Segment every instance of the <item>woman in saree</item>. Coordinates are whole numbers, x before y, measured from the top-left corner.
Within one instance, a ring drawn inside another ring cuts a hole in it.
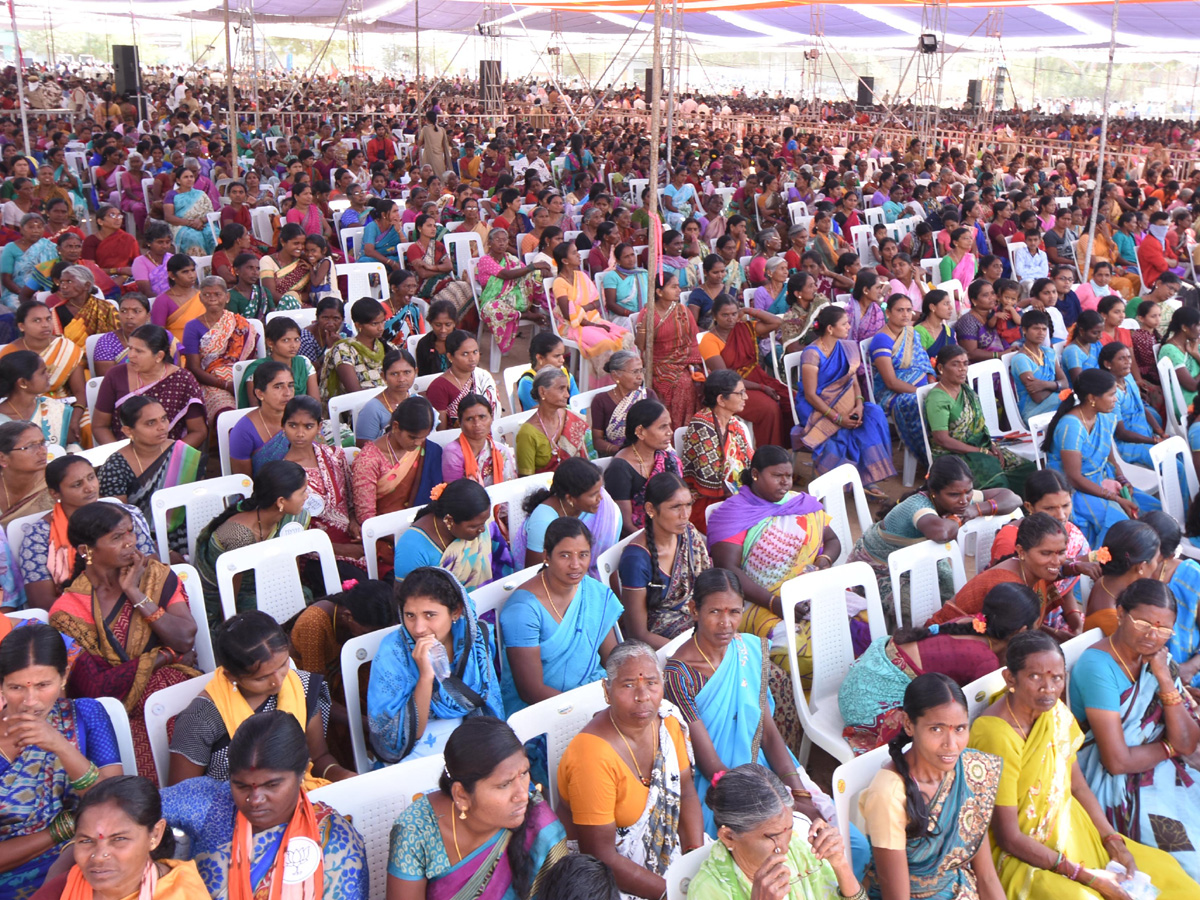
[[[1101,350],[1098,362],[1099,367],[1112,373],[1117,385],[1117,401],[1114,410],[1119,420],[1114,433],[1114,440],[1121,458],[1124,462],[1153,469],[1155,465],[1149,449],[1167,437],[1156,414],[1147,407],[1132,373],[1134,365],[1132,352],[1129,347],[1117,341],[1112,341]]]
[[[1200,726],[1193,715],[1191,701],[1168,646],[1175,633],[1177,605],[1173,592],[1160,580],[1147,578],[1133,582],[1119,594],[1116,630],[1083,653],[1071,673],[1068,702],[1085,736],[1078,763],[1106,818],[1124,836],[1172,854],[1193,880],[1200,874],[1200,864],[1192,837],[1200,826],[1193,811],[1200,785],[1191,756],[1200,741]]]
[[[742,380],[746,398],[738,414],[753,430],[754,444],[784,444],[783,422],[790,418],[790,396],[786,386],[765,371],[759,361],[759,339],[770,334],[782,324],[778,316],[760,309],[744,307],[726,295],[714,301],[712,309],[713,325],[700,336],[699,350],[709,373],[732,369]]]
[[[566,368],[566,347],[562,340],[551,331],[543,331],[534,334],[529,343],[530,367],[518,378],[514,397],[516,408],[514,412],[531,409],[537,405],[532,396],[532,384],[538,373],[548,366],[558,368],[570,379],[570,397],[576,396],[579,392],[575,379]]]
[[[508,445],[492,436],[492,425],[495,419],[493,401],[483,395],[471,393],[461,398],[458,403],[458,413],[461,432],[457,440],[452,441],[443,448],[442,461],[442,479],[447,483],[465,477],[476,481],[485,487],[518,478],[515,453]]]
[[[47,879],[42,888],[33,895],[36,900],[89,900],[93,898],[144,897],[148,900],[208,900],[210,894],[193,861],[182,862],[168,858],[175,852],[175,843],[163,818],[159,790],[148,778],[133,776],[117,776],[100,783],[83,795],[74,813],[76,826],[71,855],[64,857],[74,862],[69,871]]]
[[[732,369],[719,369],[705,380],[703,406],[689,422],[683,441],[683,479],[695,496],[690,519],[693,525],[703,535],[707,530],[705,510],[733,495],[740,488],[742,471],[749,466],[755,444],[745,424],[740,417],[746,403],[746,386],[741,376]]]
[[[414,273],[406,269],[392,271],[388,275],[389,306],[391,315],[385,324],[383,339],[398,348],[407,349],[409,337],[423,334],[429,329],[425,318],[427,307],[421,303],[413,301],[417,291],[418,281]]]
[[[293,192],[294,206],[287,211],[285,218],[288,224],[298,224],[304,231],[306,235],[320,235],[331,241],[334,237],[332,229],[328,222],[322,214],[320,207],[314,202],[313,185],[303,184]]]
[[[0,255],[0,302],[11,311],[18,307],[20,289],[26,285],[37,265],[57,258],[57,246],[51,241],[44,238],[45,220],[39,213],[27,213],[20,220],[18,236],[6,244]]]
[[[844,847],[836,826],[817,818],[806,828],[793,817],[802,812],[802,801],[796,800],[796,792],[765,766],[749,763],[720,773],[721,784],[708,792],[705,802],[712,811],[712,830],[718,839],[688,886],[688,896],[694,900],[718,900],[738,896],[774,897],[783,900],[804,900],[818,897],[866,900],[867,895],[854,870],[848,848]]]
[[[811,222],[812,236],[811,250],[817,253],[820,259],[820,265],[826,270],[831,272],[836,269],[839,257],[844,253],[853,250],[849,243],[841,236],[832,231],[833,219],[828,212],[821,210],[815,213]]]
[[[998,329],[1005,323],[999,317],[1008,315],[997,311],[997,295],[991,284],[981,278],[971,283],[966,290],[970,307],[955,323],[956,342],[966,351],[970,363],[1002,358],[1009,345]]]
[[[887,300],[885,325],[871,340],[869,347],[873,369],[874,395],[881,408],[890,415],[903,442],[914,457],[919,459],[925,451],[925,440],[921,423],[922,412],[916,393],[917,388],[934,380],[937,375],[911,323],[913,310],[912,301],[904,294],[894,293]]]
[[[470,285],[465,281],[456,279],[449,254],[441,240],[437,236],[439,225],[435,216],[423,213],[416,218],[414,240],[405,253],[406,265],[415,272],[419,281],[417,296],[427,300],[440,299],[449,300],[455,304],[457,320],[462,320],[475,301]],[[489,231],[489,250],[491,240]]]
[[[65,147],[53,146],[46,151],[46,162],[54,167],[53,175],[56,182],[65,188],[70,193],[74,215],[77,221],[82,222],[86,220],[91,212],[81,183],[73,167],[66,163],[65,152]]]
[[[263,256],[259,263],[259,282],[266,295],[268,311],[281,310],[298,310],[307,305],[310,282],[311,267],[305,253],[305,235],[303,229],[294,223],[289,223],[281,227],[279,241],[280,249],[274,253]]]
[[[645,898],[662,897],[667,867],[684,853],[704,844],[703,817],[692,774],[692,755],[685,725],[677,719],[671,706],[664,706],[662,672],[654,651],[642,642],[630,640],[618,645],[607,657],[603,682],[608,707],[595,715],[567,747],[558,768],[559,811],[569,838],[578,839],[580,850],[608,864],[623,895]]]
[[[1139,512],[1162,508],[1158,499],[1130,485],[1116,459],[1115,442],[1117,390],[1115,377],[1105,369],[1085,369],[1076,380],[1074,393],[1068,394],[1047,426],[1043,448],[1048,458],[1047,466],[1062,472],[1075,492],[1072,519],[1093,547],[1103,546],[1106,533],[1112,525],[1127,518],[1136,518]]]
[[[525,265],[509,252],[509,234],[505,229],[494,228],[489,231],[487,252],[477,261],[476,278],[480,285],[479,308],[483,321],[492,334],[502,354],[509,352],[521,321],[545,322],[545,313],[532,302],[535,280],[548,276],[550,268],[536,264]]]
[[[792,491],[792,456],[780,446],[757,447],[749,468],[742,472],[742,488],[713,512],[709,520],[707,542],[714,565],[737,573],[748,602],[739,629],[744,633],[767,637],[781,622],[780,590],[785,582],[804,573],[829,568],[841,553],[841,546],[822,504],[807,494]],[[772,651],[772,659],[780,670],[770,683],[783,708],[789,706],[790,688],[783,688],[789,664],[785,649]],[[808,621],[798,622],[798,662],[803,682],[811,678],[812,662]],[[791,747],[800,729],[793,718],[780,728]],[[851,626],[865,632],[864,622]]]
[[[228,506],[201,531],[197,538],[192,561],[200,574],[210,626],[219,623],[224,617],[217,581],[216,567],[220,555],[226,551],[248,546],[279,536],[283,528],[294,523],[304,530],[309,526],[310,515],[305,506],[308,495],[307,479],[303,468],[292,461],[277,460],[263,466],[255,476],[252,495]],[[237,612],[255,609],[255,575],[252,570],[235,577]]]
[[[707,569],[696,578],[689,606],[695,616],[695,632],[666,663],[664,675],[666,698],[678,708],[689,727],[695,758],[695,785],[702,804],[713,789],[713,779],[722,780],[733,768],[750,764],[768,768],[783,781],[796,811],[813,821],[833,819],[833,802],[814,783],[788,748],[774,720],[776,701],[768,686],[772,668],[765,640],[736,633],[743,614],[744,598],[737,574],[720,568]],[[711,804],[704,808],[705,830],[711,838],[719,834]]]
[[[797,392],[795,401],[801,424],[793,433],[793,446],[802,445],[812,451],[814,469],[819,475],[847,462],[856,464],[871,496],[882,496],[882,492],[869,486],[896,474],[886,417],[881,407],[863,400],[858,380],[861,363],[858,345],[850,339],[850,319],[845,309],[829,305],[819,312],[812,330],[817,338],[801,352],[801,391]]]
[[[445,347],[451,365],[427,387],[425,397],[439,414],[439,431],[459,427],[459,402],[469,394],[483,395],[493,410],[499,409],[499,398],[495,383],[490,373],[479,367],[479,346],[475,337],[467,331],[457,330],[446,338]]]
[[[154,299],[151,311],[151,322],[168,330],[182,345],[186,324],[205,313],[205,308],[200,298],[196,268],[193,258],[184,254],[174,254],[166,263],[170,287]]]
[[[371,211],[362,236],[362,256],[385,265],[390,271],[402,268],[398,255],[398,247],[404,241],[402,219],[403,211],[393,200],[373,198],[367,201]]]
[[[606,489],[621,509],[623,535],[627,536],[643,526],[645,518],[643,507],[647,482],[656,474],[667,472],[683,478],[683,467],[674,449],[670,414],[663,405],[656,400],[647,398],[632,405],[627,413],[623,443],[605,472]]]
[[[498,623],[503,631],[507,663],[501,677],[505,712],[510,716],[525,707],[603,678],[603,664],[617,643],[615,628],[623,607],[609,587],[589,576],[594,548],[591,532],[580,519],[565,515],[551,521],[540,544],[543,564],[540,572],[516,589],[504,606]]]
[[[904,731],[889,743],[890,761],[881,768],[858,801],[873,856],[862,882],[872,900],[899,900],[907,898],[1002,900],[1005,896],[993,861],[987,833],[1002,776],[1002,767],[995,757],[967,748],[968,704],[960,687],[945,674],[931,673],[918,676],[904,690],[902,717]]]
[[[605,370],[614,382],[614,390],[597,395],[593,400],[589,414],[591,419],[593,442],[600,456],[611,456],[620,450],[624,444],[628,412],[640,399],[658,399],[656,395],[645,386],[644,368],[640,354],[632,350],[621,350],[613,354],[605,365]]]
[[[615,323],[630,331],[633,327],[633,319],[646,307],[648,290],[648,272],[637,265],[637,255],[633,245],[619,242],[614,251],[615,266],[603,274],[601,281],[603,289],[605,310]]]
[[[320,383],[322,399],[370,388],[385,386],[382,365],[388,346],[382,339],[384,325],[387,319],[387,311],[378,301],[366,296],[356,301],[351,308],[351,317],[357,330],[355,337],[338,339],[324,354]]]
[[[1025,480],[1036,470],[1034,462],[1022,458],[994,441],[985,422],[979,397],[968,384],[968,353],[961,345],[950,345],[939,353],[936,362],[938,382],[925,398],[924,412],[929,434],[929,447],[934,459],[950,454],[961,457],[971,472],[976,486],[981,489],[1008,488],[1017,493],[1023,493]]]
[[[82,796],[101,780],[122,775],[117,739],[108,715],[96,699],[67,699],[64,695],[68,669],[66,648],[61,634],[46,624],[32,623],[12,630],[0,644],[0,728],[0,844],[0,897],[4,900],[30,900],[74,834],[73,812]]]
[[[930,468],[924,488],[905,497],[878,522],[871,525],[857,542],[848,560],[868,562],[879,577],[879,590],[884,610],[902,624],[914,624],[907,609],[907,589],[899,599],[892,596],[888,558],[893,551],[928,540],[943,543],[955,540],[962,525],[981,516],[1010,514],[1020,506],[1020,497],[1005,488],[976,489],[970,468],[959,456],[947,455],[936,458]],[[937,563],[941,601],[949,600],[954,591],[951,568],[947,560]]]
[[[83,239],[82,258],[93,262],[117,283],[127,283],[134,278],[133,265],[140,252],[137,238],[123,230],[124,218],[119,208],[107,205],[98,209],[96,215],[96,232]],[[147,235],[147,243],[149,248],[149,231]],[[139,231],[145,231],[144,227],[139,227]]]
[[[86,359],[80,346],[63,336],[55,334],[55,315],[46,305],[36,301],[30,301],[18,307],[15,319],[22,336],[0,349],[0,358],[21,350],[29,350],[38,354],[46,364],[48,382],[44,395],[60,401],[70,397],[76,398],[73,406],[80,410],[78,425],[73,418],[67,432],[72,441],[92,446],[91,422],[84,406],[77,399],[85,396]]]
[[[671,181],[661,194],[661,205],[665,213],[665,220],[669,229],[682,230],[684,220],[692,216],[699,204],[699,199],[695,186],[687,181],[688,171],[686,167],[678,166],[672,171]]]
[[[173,245],[170,229],[165,223],[153,222],[147,226],[145,238],[146,244],[144,254],[136,257],[131,267],[133,281],[138,291],[148,297],[155,297],[164,293],[171,287],[166,266],[174,254],[171,252]]]
[[[194,647],[196,627],[179,580],[170,567],[138,551],[135,525],[129,514],[117,504],[96,501],[76,510],[67,526],[67,544],[75,556],[64,591],[50,609],[50,623],[83,649],[73,666],[66,685],[72,696],[117,697],[128,711],[138,769],[154,779],[155,766],[143,713],[146,699],[156,691],[198,676]]]
[[[1020,324],[1024,339],[1008,362],[1016,387],[1016,394],[1021,416],[1027,424],[1031,417],[1054,411],[1059,403],[1058,393],[1067,387],[1067,380],[1057,350],[1051,346],[1052,321],[1045,311],[1030,309],[1022,313]]]
[[[558,276],[553,282],[550,293],[553,299],[551,314],[557,317],[557,333],[577,344],[581,355],[593,369],[595,385],[603,386],[608,380],[604,372],[604,365],[615,350],[633,348],[633,335],[627,330],[604,319],[601,311],[602,303],[593,280],[582,271],[579,252],[574,242],[564,242],[554,248],[553,257],[558,267]]]
[[[507,545],[493,519],[492,507],[486,490],[474,480],[464,478],[433,489],[431,502],[419,510],[413,523],[396,541],[394,569],[396,579],[401,579],[414,569],[424,566],[441,567],[451,574],[469,591],[512,572],[512,567]]]
[[[321,407],[319,401],[304,394],[290,399],[283,411],[281,429],[252,456],[252,474],[256,476],[263,467],[283,458],[303,467],[307,480],[308,497],[305,506],[311,516],[310,527],[324,531],[329,537],[338,558],[365,571],[360,528],[353,507],[350,468],[340,447],[331,447],[320,440]]]
[[[238,387],[237,407],[242,408],[258,404],[258,398],[250,389],[255,371],[267,361],[281,362],[291,369],[294,386],[298,395],[307,395],[315,399],[320,399],[317,373],[311,361],[300,352],[303,331],[294,320],[286,316],[275,316],[267,322],[265,330],[266,357],[252,360],[245,369],[242,382]]]
[[[202,387],[209,428],[215,428],[217,418],[222,412],[238,408],[238,403],[234,395],[233,368],[236,363],[252,358],[256,351],[257,333],[245,318],[226,309],[230,295],[223,279],[214,275],[203,279],[199,296],[203,307],[203,313],[187,323],[184,329],[183,347],[188,370]]]
[[[532,491],[522,503],[526,518],[523,529],[513,536],[513,554],[518,567],[526,567],[542,563],[546,561],[545,540],[547,528],[560,517],[576,517],[585,525],[592,538],[591,554],[588,572],[592,578],[599,578],[595,562],[600,555],[617,543],[620,537],[621,519],[618,507],[604,489],[603,474],[595,465],[581,458],[571,458],[556,469],[549,487]]]
[[[244,718],[227,744],[228,778],[190,778],[162,791],[164,819],[187,836],[202,878],[211,896],[260,900],[289,895],[294,888],[298,895],[333,900],[368,900],[367,853],[362,837],[349,821],[324,803],[309,801],[309,791],[324,782],[308,774],[323,761],[310,762],[311,739],[307,741],[304,727],[289,708],[274,708],[274,696],[264,703],[268,708]],[[261,778],[273,785],[270,805],[253,802],[259,793],[230,787],[256,782]],[[299,852],[307,863],[298,869],[287,864]],[[218,671],[215,682],[225,677]]]
[[[434,412],[428,401],[421,397],[413,397],[400,402],[392,412],[387,428],[381,436],[363,445],[352,466],[354,506],[361,521],[398,510],[429,502],[432,490],[442,479],[441,446],[427,439],[435,424]]]
[[[43,357],[31,350],[18,350],[0,357],[0,395],[6,398],[0,402],[0,422],[25,421],[38,426],[47,442],[64,447],[78,442],[78,410],[61,400],[48,396],[50,382],[48,368]]]
[[[202,452],[183,441],[170,438],[169,419],[162,405],[150,396],[133,396],[123,404],[118,413],[131,442],[109,457],[97,471],[102,497],[114,497],[131,504],[140,510],[146,522],[153,522],[151,503],[154,493],[160,489],[199,481]],[[170,511],[167,518],[168,531],[167,544],[171,552],[183,560],[193,549],[187,546],[184,509]]]
[[[538,787],[531,783],[530,764],[521,742],[506,723],[486,715],[465,720],[445,743],[445,765],[437,790],[426,793],[403,811],[393,827],[387,867],[387,900],[459,900],[470,896],[483,900],[519,900],[547,896],[548,874],[568,854],[565,831]]]
[[[936,672],[948,677],[961,688],[1001,668],[1008,642],[1016,634],[1038,626],[1042,605],[1038,598],[1026,585],[998,584],[986,594],[980,616],[960,618],[940,625],[900,627],[892,636],[877,638],[852,664],[838,691],[838,705],[845,727],[842,734],[857,756],[889,743],[904,734],[903,702],[906,688],[919,676]]]
[[[171,228],[175,248],[180,253],[197,256],[212,255],[216,245],[216,240],[212,230],[208,227],[207,214],[214,212],[212,202],[205,192],[195,187],[196,175],[191,169],[183,168],[175,175],[175,186],[163,198],[164,219]]]
[[[126,169],[121,174],[118,180],[120,191],[120,208],[122,212],[132,213],[134,220],[134,231],[140,235],[144,230],[148,214],[142,183],[147,174],[144,169],[144,158],[138,152],[131,152],[126,159]]]
[[[970,285],[975,279],[977,260],[974,253],[976,249],[974,229],[959,227],[950,232],[950,244],[947,254],[942,257],[939,267],[939,284],[955,279],[963,286]]]
[[[846,308],[850,319],[850,339],[856,344],[874,337],[886,324],[886,316],[881,305],[888,286],[888,281],[873,271],[863,270],[857,273]]]
[[[1101,802],[1089,786],[1076,756],[1085,743],[1083,732],[1060,697],[1066,677],[1063,653],[1055,639],[1041,632],[1033,631],[1015,636],[1009,643],[1003,675],[1008,690],[976,719],[970,729],[970,746],[1004,761],[990,826],[997,872],[1009,900],[1087,900],[1098,895],[1106,900],[1119,900],[1128,896],[1121,884],[1128,876],[1106,869],[1110,862],[1120,863],[1128,873],[1143,871],[1164,897],[1200,898],[1200,887],[1168,853],[1125,838],[1108,822]]]
[[[94,290],[96,286],[94,274],[89,268],[81,265],[68,265],[59,272],[59,289],[46,300],[54,314],[55,331],[83,349],[89,336],[107,333],[115,329],[118,324],[117,310],[109,301],[95,295]]]
[[[531,395],[536,404],[534,415],[522,424],[516,435],[516,456],[518,473],[522,476],[553,471],[567,459],[574,457],[589,458],[587,421],[568,409],[570,384],[568,377],[560,367],[548,366],[540,371],[533,381]]]
[[[126,350],[127,362],[116,365],[104,375],[96,401],[94,432],[96,444],[110,443],[124,438],[125,434],[117,415],[121,406],[133,396],[144,395],[157,400],[169,414],[169,437],[183,440],[196,449],[205,448],[208,434],[201,388],[190,373],[170,362],[172,342],[170,333],[156,325],[146,324],[138,328],[129,336]]]

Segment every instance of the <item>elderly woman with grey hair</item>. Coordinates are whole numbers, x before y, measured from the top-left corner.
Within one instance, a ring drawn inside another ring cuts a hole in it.
[[[516,449],[518,473],[522,476],[552,472],[567,459],[575,456],[587,459],[591,456],[587,443],[588,424],[585,420],[568,409],[570,394],[570,382],[568,374],[558,367],[551,365],[541,369],[534,378],[530,393],[537,405],[532,416],[521,426],[516,436]]]
[[[253,358],[256,354],[257,336],[247,319],[226,309],[230,297],[224,279],[211,275],[201,279],[199,298],[204,310],[202,314],[188,322],[184,327],[183,346],[186,367],[202,387],[209,428],[214,427],[217,417],[222,411],[237,409],[233,379],[233,367],[237,362]]]
[[[119,325],[116,306],[96,294],[94,272],[84,265],[69,265],[60,262],[55,264],[50,276],[57,281],[58,287],[45,301],[57,318],[56,331],[79,346],[80,349],[86,349],[86,340],[91,335],[102,334],[115,330]]]
[[[663,676],[654,650],[640,641],[625,641],[612,650],[605,661],[604,693],[609,706],[595,716],[570,743],[558,767],[559,815],[569,837],[578,841],[580,850],[608,864],[623,895],[658,900],[666,891],[665,874],[672,861],[704,844],[703,819],[692,773],[692,753],[686,728],[672,713],[672,707],[663,705]]]
[[[766,900],[814,900],[820,898],[851,898],[865,900],[867,894],[854,872],[848,853],[835,826],[817,818],[804,833],[795,827],[794,801],[789,790],[771,770],[758,764],[746,764],[720,774],[706,798],[717,825],[717,841],[688,887],[688,900],[725,900],[732,897],[752,896]]]
[[[546,311],[533,303],[536,283],[549,273],[549,268],[540,263],[525,265],[510,252],[510,240],[508,232],[501,228],[493,228],[488,232],[487,251],[479,258],[476,268],[476,278],[481,288],[479,303],[480,314],[503,355],[512,347],[521,319],[533,321],[541,325],[549,325]]]
[[[629,410],[638,401],[644,399],[658,399],[656,394],[646,386],[644,366],[640,354],[632,350],[617,350],[605,364],[604,370],[614,381],[614,389],[594,397],[590,409],[590,415],[593,431],[593,443],[600,455],[611,456],[624,446],[626,434],[626,421]]]

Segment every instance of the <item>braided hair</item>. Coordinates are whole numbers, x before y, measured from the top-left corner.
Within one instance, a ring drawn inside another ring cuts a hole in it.
[[[656,544],[654,518],[646,513],[645,518],[644,533],[646,548],[650,557],[650,578],[646,588],[646,608],[653,608],[667,586],[659,577],[658,553]],[[646,507],[652,506],[657,507],[664,503],[680,490],[686,488],[684,482],[672,472],[662,472],[650,478],[646,485],[644,502]]]
[[[924,673],[915,679],[906,687],[902,709],[913,725],[928,711],[951,702],[958,703],[965,711],[969,707],[962,689],[950,677],[942,673]],[[925,835],[930,823],[928,804],[913,776],[904,752],[911,738],[902,730],[888,745],[889,753],[896,771],[902,778],[906,791],[906,804],[905,809],[907,818],[906,835],[910,839]]]

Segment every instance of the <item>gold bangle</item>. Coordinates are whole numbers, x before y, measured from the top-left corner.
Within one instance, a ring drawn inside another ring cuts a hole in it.
[[[78,793],[86,790],[95,785],[100,780],[100,776],[98,768],[94,762],[91,762],[87,770],[77,779],[70,781],[70,786],[72,790]]]
[[[335,761],[326,766],[319,777],[326,780],[326,776],[330,769],[340,764]]]

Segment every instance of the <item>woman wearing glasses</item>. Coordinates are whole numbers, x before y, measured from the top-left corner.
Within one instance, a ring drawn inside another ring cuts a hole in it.
[[[47,443],[39,426],[23,421],[11,421],[0,425],[0,524],[6,528],[14,519],[50,510],[54,506],[45,481],[45,471],[47,463]]]

